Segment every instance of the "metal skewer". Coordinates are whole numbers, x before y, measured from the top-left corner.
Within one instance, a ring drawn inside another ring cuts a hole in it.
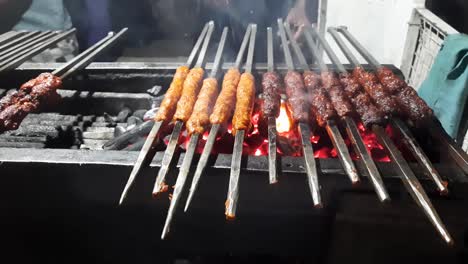
[[[371,130],[377,135],[378,139],[386,148],[389,152],[393,161],[396,163],[399,170],[402,181],[407,190],[418,205],[421,208],[442,237],[448,244],[453,244],[453,240],[437,213],[422,186],[412,171],[400,152],[386,133],[383,127],[374,125]],[[347,58],[355,57],[350,52],[350,51],[338,34],[335,29],[329,27],[329,31],[340,47]],[[354,58],[351,62],[355,66],[359,66],[358,61]]]
[[[298,126],[302,144],[303,148],[303,152],[306,171],[309,188],[310,189],[313,201],[315,207],[319,207],[319,208],[323,206],[321,197],[320,192],[320,186],[318,178],[318,171],[312,144],[310,140],[311,136],[310,128],[308,124],[301,122]],[[288,45],[283,23],[282,18],[277,21],[282,44],[286,64],[289,71],[295,71],[290,49]],[[304,65],[305,58],[302,63]]]
[[[38,31],[34,31],[32,32],[28,32],[19,37],[8,42],[0,46],[0,52],[2,52],[8,49],[13,46],[20,46],[26,40],[30,38],[32,38],[36,35],[42,33]]]
[[[10,31],[0,35],[0,46],[2,46],[7,43],[14,41],[17,38],[24,34],[26,32],[14,31]],[[1,48],[0,51],[2,50]]]
[[[162,160],[161,167],[158,173],[152,193],[154,197],[158,194],[166,189],[165,180],[167,173],[168,173],[170,164],[174,155],[182,128],[184,124],[184,121],[176,120],[171,136]],[[204,61],[204,59],[211,37],[212,33],[214,29],[214,22],[210,21],[209,24],[208,31],[202,47],[197,61],[195,67],[201,67]]]
[[[68,37],[73,34],[77,30],[73,28],[65,32],[61,33],[42,43],[36,45],[30,50],[26,50],[18,54],[1,63],[0,72],[13,69],[20,65],[32,57],[40,53],[47,48]]]
[[[371,181],[381,202],[385,202],[390,201],[390,197],[385,187],[381,176],[375,163],[366,147],[355,122],[351,117],[345,116],[343,120],[346,126],[346,130],[349,138],[350,138],[355,150],[359,154],[367,168]],[[321,57],[319,57],[318,49],[313,40],[312,34],[318,39],[328,55],[333,64],[335,65],[340,73],[348,73],[328,43],[323,37],[319,35],[315,28],[307,27],[305,31],[306,42],[308,43],[312,53],[319,65],[322,71],[328,71],[328,68]]]
[[[269,180],[270,184],[277,183],[278,179],[277,178],[277,145],[276,147],[277,142],[277,138],[276,121],[275,117],[271,116],[268,119],[268,139],[269,149],[268,153],[269,173]],[[274,72],[274,58],[273,39],[272,28],[268,26],[267,31],[267,63],[269,72]]]
[[[121,205],[125,199],[136,177],[142,168],[144,163],[148,161],[151,157],[150,156],[151,150],[154,148],[157,141],[157,136],[163,122],[155,122],[141,150],[137,159],[122,193],[119,201],[119,205]],[[200,47],[208,29],[208,23],[206,23],[192,50],[186,63],[187,66],[190,67]]]
[[[198,186],[201,176],[203,173],[207,164],[210,155],[220,127],[220,124],[212,124],[209,134],[202,153],[197,165],[197,166],[191,185],[189,193],[184,210],[184,212],[187,212]],[[234,68],[239,69],[247,47],[251,33],[251,24],[247,28],[236,59]]]
[[[356,168],[349,153],[349,151],[341,134],[334,120],[328,120],[326,128],[327,132],[334,146],[338,153],[338,156],[346,173],[350,179],[353,184],[358,184],[360,181],[357,169]],[[304,56],[299,46],[295,40],[293,36],[288,23],[285,23],[284,26],[296,55],[298,58],[302,68],[306,71],[310,71],[309,65],[308,65]]]
[[[407,126],[401,119],[394,117],[392,120],[392,125],[398,129],[404,137],[403,141],[408,148],[412,150],[412,152],[419,163],[426,171],[430,177],[436,185],[439,191],[443,194],[447,194],[448,190],[441,177],[435,168],[432,163],[422,150],[420,146],[415,139],[410,130]],[[376,69],[383,68],[376,59],[357,41],[345,27],[340,27],[338,30],[343,34],[363,57]]]
[[[46,39],[51,37],[51,36],[55,35],[55,33],[51,31],[46,31],[38,34],[14,46],[8,48],[0,52],[0,62],[2,62],[7,58],[12,55],[17,54]]]
[[[196,133],[191,136],[187,150],[185,153],[184,159],[179,172],[175,186],[168,213],[163,230],[161,237],[163,240],[169,232],[172,219],[177,206],[180,199],[180,196],[183,191],[187,177],[189,173],[190,168],[198,142],[200,134]],[[228,31],[228,27],[225,27],[222,34],[211,72],[209,78],[215,78],[219,69]]]
[[[232,156],[230,176],[228,192],[226,201],[226,205],[225,214],[228,219],[235,219],[237,205],[239,194],[239,182],[241,166],[241,160],[243,148],[243,144],[245,136],[245,130],[240,130],[236,132]],[[251,73],[252,71],[253,58],[254,54],[256,37],[257,29],[257,25],[253,24],[251,27],[251,34],[246,64],[245,65],[245,73]]]

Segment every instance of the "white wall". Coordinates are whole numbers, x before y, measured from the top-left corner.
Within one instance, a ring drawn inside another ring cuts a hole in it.
[[[326,26],[335,26],[346,25],[351,33],[382,63],[386,63],[393,64],[400,68],[401,65],[408,25],[414,7],[424,7],[425,0],[321,0],[328,2],[327,7]],[[335,50],[339,50],[331,36],[327,33],[327,38]],[[345,58],[339,51],[338,54],[341,59],[346,62]],[[362,58],[358,56],[363,62]]]

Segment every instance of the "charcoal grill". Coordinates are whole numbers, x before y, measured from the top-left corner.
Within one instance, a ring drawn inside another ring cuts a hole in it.
[[[153,63],[93,63],[79,75],[65,82],[63,94],[64,99],[60,107],[50,110],[54,125],[72,129],[66,136],[54,144],[48,143],[27,146],[32,137],[20,135],[26,142],[16,141],[12,136],[11,142],[17,144],[0,148],[1,174],[5,178],[1,205],[9,214],[3,221],[13,227],[6,231],[7,237],[19,242],[14,234],[20,231],[23,237],[32,238],[30,233],[35,226],[55,239],[63,238],[64,233],[81,238],[62,248],[68,249],[85,241],[78,233],[85,232],[96,242],[92,246],[111,251],[110,258],[135,260],[132,253],[113,251],[122,246],[141,246],[145,249],[156,248],[158,252],[165,251],[165,256],[184,255],[238,253],[251,253],[307,256],[319,260],[341,260],[349,253],[362,252],[361,246],[375,249],[391,242],[396,248],[389,254],[404,255],[409,244],[411,251],[434,249],[431,254],[435,257],[451,258],[463,248],[463,237],[466,227],[467,177],[446,153],[446,144],[433,142],[426,134],[420,136],[424,150],[431,158],[436,168],[449,184],[450,196],[442,197],[418,164],[410,160],[411,167],[425,188],[456,241],[462,241],[453,248],[443,248],[430,224],[410,201],[400,183],[395,164],[386,162],[377,163],[392,198],[392,204],[381,205],[376,198],[363,163],[359,160],[354,161],[364,182],[357,187],[352,187],[337,159],[319,159],[325,209],[313,210],[307,189],[302,158],[294,157],[280,157],[281,183],[268,187],[268,162],[266,156],[248,156],[242,161],[243,180],[240,198],[239,218],[236,222],[226,223],[222,214],[231,161],[231,154],[221,154],[213,156],[189,216],[178,213],[171,240],[166,242],[158,241],[168,203],[166,199],[151,200],[149,195],[154,177],[161,163],[163,149],[159,150],[130,195],[128,205],[117,209],[116,200],[138,155],[138,151],[118,151],[79,149],[75,139],[93,135],[89,140],[108,140],[109,132],[102,137],[95,134],[75,135],[73,128],[79,127],[80,123],[88,122],[87,127],[115,127],[103,113],[115,118],[126,106],[132,110],[147,109],[160,101],[165,89],[156,94],[147,92],[156,86],[168,87],[178,63]],[[44,71],[56,69],[60,64],[30,64],[26,63],[0,80],[1,94]],[[267,70],[267,64],[258,63],[253,66],[257,78]],[[286,65],[280,63],[275,66],[282,75],[287,69]],[[157,252],[147,253],[140,259],[155,259]],[[174,166],[180,166],[183,159],[183,151],[176,160]],[[168,177],[173,184],[177,171],[172,170]],[[360,246],[353,245],[355,236],[360,237]],[[223,70],[229,69],[233,64],[223,63]],[[318,66],[310,65],[312,70],[319,71]],[[58,245],[58,241],[47,241],[51,245]],[[349,232],[350,228],[357,228],[357,233]],[[353,65],[344,65],[346,69],[352,70]],[[42,138],[51,136],[44,131]],[[72,124],[61,123],[64,119]],[[394,66],[387,66],[398,72]],[[334,65],[326,65],[334,70]],[[32,222],[32,226],[22,226]]]

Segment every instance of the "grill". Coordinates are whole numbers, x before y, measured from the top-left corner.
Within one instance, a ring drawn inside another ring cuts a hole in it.
[[[57,107],[38,114],[30,114],[17,130],[0,135],[0,158],[4,172],[8,174],[33,168],[46,179],[55,179],[55,189],[61,182],[80,202],[66,200],[76,207],[80,203],[91,204],[98,199],[103,199],[98,203],[108,210],[114,206],[120,190],[130,169],[134,164],[146,135],[152,127],[143,121],[146,111],[159,106],[165,91],[173,77],[173,73],[179,64],[171,63],[93,63],[79,75],[67,80],[62,91],[63,102]],[[202,234],[213,227],[213,238],[224,239],[233,232],[240,232],[233,237],[241,239],[257,228],[260,222],[269,231],[261,230],[252,243],[257,245],[273,239],[265,245],[264,250],[269,253],[280,250],[286,254],[305,253],[308,247],[295,247],[273,242],[302,240],[301,230],[312,237],[320,233],[316,227],[324,227],[322,221],[329,218],[329,213],[337,209],[337,200],[350,194],[364,194],[366,204],[378,208],[377,221],[382,221],[393,206],[400,208],[405,216],[412,215],[407,211],[409,201],[400,194],[405,193],[398,181],[401,177],[401,171],[391,155],[372,153],[378,169],[393,200],[388,210],[375,203],[373,187],[367,163],[358,158],[346,136],[345,129],[338,126],[347,143],[343,148],[349,149],[362,183],[356,186],[350,184],[346,171],[332,150],[334,146],[327,137],[327,131],[313,132],[326,140],[312,141],[315,155],[320,173],[324,210],[313,209],[310,195],[304,180],[305,169],[304,157],[296,152],[278,157],[278,168],[280,183],[267,187],[269,162],[266,153],[261,147],[244,150],[248,154],[241,161],[242,187],[240,193],[240,223],[221,223],[219,218],[227,185],[228,172],[231,168],[233,136],[227,148],[215,149],[216,155],[209,156],[208,167],[190,213],[197,222],[190,224],[186,216],[176,214],[179,222],[175,225],[174,240],[189,238],[191,242],[200,244],[184,250],[190,254],[211,246],[215,252],[223,251],[222,247],[204,238]],[[464,197],[462,190],[467,181],[465,174],[467,166],[465,155],[442,131],[436,123],[431,134],[424,130],[411,130],[418,143],[417,148],[428,158],[450,189],[450,196],[440,196],[439,189],[433,182],[433,176],[427,173],[427,165],[418,163],[418,158],[405,143],[404,129],[393,126],[393,139],[414,173],[432,199],[438,202]],[[129,202],[120,208],[122,214],[116,217],[119,226],[127,220],[146,219],[143,223],[149,233],[158,233],[163,222],[159,214],[167,205],[166,199],[148,200],[149,186],[153,185],[152,179],[163,160],[165,145],[162,139],[156,147],[154,157],[129,195]],[[57,64],[29,64],[25,63],[0,81],[3,94],[40,72],[57,69]],[[135,126],[144,131],[118,150],[101,149],[105,144]],[[294,221],[287,216],[308,216],[319,221],[312,227],[300,220],[298,226],[290,226],[293,236],[289,238],[286,230],[280,231],[276,219],[291,225]],[[171,164],[168,177],[168,185],[174,184],[176,167],[181,167],[184,159],[184,151],[180,151]],[[94,186],[87,191],[73,190],[75,183],[66,183],[63,179],[57,180],[60,173],[65,173],[83,189],[90,187],[86,181],[90,180]],[[253,63],[253,72],[258,78],[269,69],[267,64]],[[229,240],[230,251],[248,252],[248,246]],[[355,197],[349,198],[347,208],[361,208],[368,213]],[[181,250],[182,244],[164,246],[145,235],[146,239],[164,248]],[[288,64],[278,63],[275,68],[283,77],[288,69]],[[41,190],[54,190],[49,183],[35,180]],[[416,223],[426,231],[431,229],[428,221],[419,219]],[[340,217],[360,218],[354,213],[341,211]],[[108,211],[98,213],[94,207],[90,212],[108,216],[116,213]],[[434,233],[416,232],[419,237],[434,237]],[[179,147],[183,150],[189,141],[183,136]],[[310,69],[318,72],[322,70],[321,65],[309,65]],[[232,63],[222,63],[222,72],[232,67]],[[61,194],[46,194],[46,200],[53,197],[69,196]],[[459,226],[452,227],[450,223],[458,221],[450,218],[447,225],[451,228],[461,230]],[[371,59],[371,65],[363,65],[366,70],[373,70],[374,64]],[[332,70],[339,70],[340,65],[325,65]],[[65,202],[53,201],[52,205],[65,206]],[[38,189],[26,188],[33,194],[39,195]],[[355,65],[344,65],[345,70],[352,70]],[[23,206],[23,201],[7,200]],[[210,70],[214,64],[207,63],[205,69]],[[278,237],[272,237],[272,232],[278,232]],[[389,65],[395,72],[399,73],[398,69]],[[16,179],[10,179],[11,183],[18,183]],[[461,232],[453,232],[458,238]],[[50,171],[51,166],[58,171]],[[82,179],[76,174],[85,175]],[[136,214],[135,219],[129,214]],[[258,219],[249,220],[251,216]],[[149,219],[155,220],[151,225]]]

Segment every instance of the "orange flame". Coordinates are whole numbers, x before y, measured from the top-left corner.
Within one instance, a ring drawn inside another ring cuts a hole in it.
[[[281,104],[280,109],[280,113],[276,120],[276,124],[277,132],[280,133],[286,133],[290,131],[291,131],[292,125],[292,120],[289,114],[289,112],[286,105],[286,102],[282,101]]]

